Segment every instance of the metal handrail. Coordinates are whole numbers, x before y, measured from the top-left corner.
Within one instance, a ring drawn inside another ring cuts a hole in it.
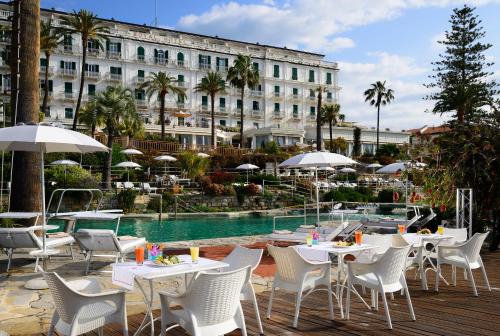
[[[77,191],[87,192],[91,195],[88,203],[85,208],[85,211],[88,211],[92,202],[94,198],[94,192],[98,194],[98,202],[97,206],[95,210],[97,211],[100,207],[102,203],[103,199],[103,192],[99,189],[93,189],[73,188],[69,188],[65,189],[55,189],[52,193],[47,206],[46,211],[46,215],[48,215],[51,204],[55,194],[61,193],[57,206],[56,210],[51,217],[57,216],[65,193],[68,191]]]
[[[303,211],[304,211],[303,215],[288,215],[274,216],[273,219],[273,232],[275,231],[276,227],[276,219],[289,218],[304,218],[304,225],[306,225],[307,221],[307,214],[306,203],[304,200]]]

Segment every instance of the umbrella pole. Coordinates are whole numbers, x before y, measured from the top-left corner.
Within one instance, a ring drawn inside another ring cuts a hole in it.
[[[317,214],[317,225],[319,228],[320,224],[320,219],[319,202],[319,193],[318,176],[318,170],[316,166],[315,176],[316,186],[316,192]]]
[[[246,172],[247,178],[247,185],[249,180],[248,172],[248,168]]]
[[[41,154],[41,159],[40,163],[41,167],[41,171],[40,180],[41,184],[42,204],[42,228],[43,226],[42,233],[43,251],[45,254],[46,248],[46,236],[45,227],[46,223],[45,194],[45,189],[44,168],[44,153],[42,149]]]

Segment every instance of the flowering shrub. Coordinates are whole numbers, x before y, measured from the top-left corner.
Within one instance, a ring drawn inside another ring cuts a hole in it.
[[[232,174],[220,170],[216,170],[210,177],[213,183],[222,184],[230,184],[234,182],[236,177]]]

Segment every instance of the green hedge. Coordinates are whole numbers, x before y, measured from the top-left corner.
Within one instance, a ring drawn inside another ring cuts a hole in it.
[[[372,191],[368,188],[362,187],[352,188],[340,187],[340,188],[327,192],[324,196],[324,201],[328,201],[351,202],[370,202],[374,201],[374,197]]]

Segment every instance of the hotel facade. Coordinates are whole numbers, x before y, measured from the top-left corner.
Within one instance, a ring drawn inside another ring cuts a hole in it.
[[[139,87],[147,80],[149,73],[163,71],[176,78],[179,86],[185,88],[187,97],[182,99],[169,93],[166,98],[166,134],[177,139],[181,144],[206,145],[210,143],[210,109],[209,98],[203,93],[195,92],[194,88],[209,71],[219,71],[224,77],[238,54],[250,55],[260,77],[260,84],[251,90],[247,89],[242,103],[239,90],[229,87],[226,95],[217,96],[215,102],[215,120],[218,143],[231,143],[238,135],[241,108],[244,114],[244,135],[249,146],[259,147],[265,142],[273,140],[284,146],[299,143],[306,143],[315,140],[316,100],[314,90],[321,84],[327,90],[323,100],[326,104],[339,102],[338,64],[324,60],[324,55],[283,48],[176,31],[148,26],[103,19],[103,24],[110,28],[101,50],[92,41],[87,45],[86,78],[83,96],[84,103],[110,85],[121,84],[134,92],[137,110],[143,121],[146,133],[159,133],[159,103],[154,95],[150,101]],[[78,95],[82,56],[81,40],[77,34],[65,36],[61,44],[51,57],[49,65],[42,52],[40,62],[40,87],[49,86],[49,107],[44,120],[71,125]],[[4,59],[0,62],[1,90],[4,101],[9,98],[11,81],[8,63]],[[381,143],[393,143],[400,144],[408,142],[408,134],[401,132],[381,132]],[[51,19],[55,27],[61,26],[63,17],[70,14],[58,11],[42,9],[41,13],[43,20]],[[373,129],[362,128],[362,150],[370,151],[375,142]],[[6,3],[0,3],[0,24],[9,26],[12,10]],[[335,127],[335,137],[344,137],[352,145],[352,127]],[[0,49],[7,50],[11,37],[5,31],[0,37]],[[43,73],[48,66],[49,72],[48,84],[43,82]],[[323,137],[328,138],[328,128],[323,127]]]

